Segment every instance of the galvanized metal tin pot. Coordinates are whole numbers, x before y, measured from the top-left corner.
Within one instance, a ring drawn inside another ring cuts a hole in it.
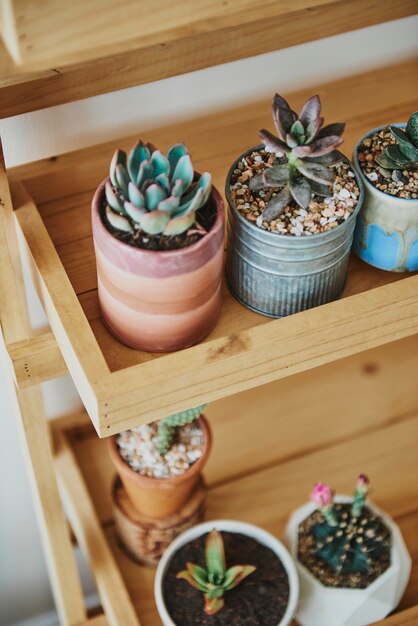
[[[354,236],[353,250],[362,260],[380,269],[396,272],[418,271],[418,199],[401,198],[392,196],[376,188],[365,176],[358,160],[358,150],[364,139],[381,130],[384,126],[375,129],[366,135],[359,141],[354,150],[353,159],[357,172],[364,182],[365,190],[365,196],[363,206],[358,218]],[[393,126],[404,128],[406,124],[394,124]]]
[[[231,293],[245,306],[261,314],[272,317],[282,317],[324,304],[338,298],[345,286],[349,253],[352,244],[355,221],[363,200],[363,188],[360,178],[356,176],[360,191],[357,207],[350,217],[336,228],[327,232],[304,237],[285,236],[262,229],[253,224],[240,214],[233,202],[230,191],[231,176],[239,161],[253,151],[263,148],[261,144],[241,155],[233,164],[228,174],[226,184],[226,196],[229,205],[228,226],[228,241],[226,265],[226,276]]]

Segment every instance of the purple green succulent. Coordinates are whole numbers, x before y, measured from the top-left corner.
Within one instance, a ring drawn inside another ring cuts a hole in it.
[[[204,206],[208,200],[211,190],[211,175],[207,173],[202,174],[196,183],[194,180],[194,171],[190,155],[184,144],[176,144],[169,149],[166,155],[151,145],[138,141],[128,155],[122,150],[116,150],[110,165],[110,177],[105,186],[105,193],[107,202],[106,213],[107,219],[111,226],[119,231],[130,233],[141,231],[149,235],[161,235],[172,236],[187,232],[196,223],[196,212]],[[200,227],[201,233],[206,232]]]
[[[224,594],[235,587],[256,570],[256,567],[249,565],[234,565],[227,569],[226,564],[224,546],[221,533],[217,529],[213,529],[208,535],[206,540],[205,553],[206,568],[195,564],[189,563],[186,564],[186,569],[177,574],[177,579],[184,579],[195,588],[203,592],[205,600],[204,610],[207,615],[214,615],[224,607]]]
[[[278,217],[293,200],[304,209],[308,207],[313,194],[325,197],[330,195],[330,188],[336,176],[329,166],[341,161],[342,156],[336,149],[343,141],[341,136],[346,125],[341,122],[323,126],[324,119],[320,116],[321,108],[320,98],[316,95],[307,100],[298,116],[284,98],[276,93],[272,102],[273,119],[279,138],[263,128],[259,134],[267,149],[278,154],[278,162],[250,180],[250,189],[257,190],[270,188],[279,192],[268,201],[262,215],[264,221],[270,222]]]
[[[375,158],[376,162],[385,169],[394,170],[413,169],[418,167],[418,111],[416,111],[410,117],[404,130],[396,126],[390,126],[390,131],[398,143],[388,145],[382,153]]]

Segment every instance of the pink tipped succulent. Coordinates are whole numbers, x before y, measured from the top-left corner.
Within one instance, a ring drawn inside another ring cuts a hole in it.
[[[333,492],[331,488],[327,485],[323,483],[317,482],[314,486],[312,491],[311,498],[321,512],[327,522],[331,526],[335,526],[337,523],[333,505]]]
[[[214,615],[224,607],[224,593],[234,588],[248,576],[255,571],[256,567],[249,565],[236,565],[227,569],[226,565],[224,547],[222,536],[217,529],[213,529],[208,535],[206,542],[205,556],[206,564],[206,569],[198,565],[190,563],[186,563],[186,569],[177,574],[177,578],[185,580],[191,585],[204,593],[205,601],[204,610],[207,615]]]
[[[298,116],[290,107],[286,100],[278,94],[275,94],[272,105],[273,119],[279,138],[263,128],[259,134],[267,149],[285,158],[284,162],[279,162],[251,179],[250,188],[254,190],[269,188],[279,191],[267,204],[262,215],[264,221],[270,222],[278,217],[293,199],[302,208],[307,209],[313,194],[325,197],[330,195],[330,187],[334,181],[336,174],[328,167],[341,160],[342,156],[336,149],[343,141],[341,136],[346,125],[341,122],[323,126],[324,119],[320,116],[321,108],[320,97],[316,95],[307,100]]]

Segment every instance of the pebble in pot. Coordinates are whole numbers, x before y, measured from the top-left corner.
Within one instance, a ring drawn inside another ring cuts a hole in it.
[[[286,533],[288,544],[295,559],[300,579],[300,601],[296,617],[301,626],[366,626],[384,618],[398,605],[408,582],[411,566],[411,560],[399,529],[390,517],[366,500],[369,488],[368,477],[360,475],[357,482],[354,497],[334,496],[332,489],[327,485],[318,483],[314,486],[311,503],[300,508],[291,516]]]
[[[212,186],[210,173],[194,173],[191,158],[185,145],[176,143],[165,155],[151,145],[139,141],[128,154],[117,149],[110,165],[110,175],[97,189],[92,205],[92,226],[97,268],[99,302],[103,320],[110,331],[117,339],[131,347],[151,352],[166,352],[179,350],[198,343],[213,329],[220,314],[224,235],[224,217],[223,202],[217,190]]]
[[[298,580],[294,563],[286,549],[276,538],[261,529],[249,524],[230,520],[218,520],[198,525],[182,534],[172,543],[164,554],[158,566],[155,581],[155,597],[159,614],[164,626],[289,626],[295,612],[298,598]]]
[[[354,150],[354,163],[365,184],[365,200],[358,219],[354,239],[354,250],[361,259],[374,266],[388,271],[403,272],[418,270],[418,111],[410,116],[407,124],[396,124],[375,129],[362,138]]]
[[[315,95],[307,101],[298,116],[283,98],[276,93],[273,102],[273,119],[279,138],[267,130],[259,132],[264,145],[253,148],[240,156],[230,169],[226,184],[226,195],[229,205],[229,220],[226,274],[231,291],[246,307],[268,316],[280,317],[299,312],[331,301],[339,297],[345,285],[348,261],[356,217],[362,203],[362,186],[350,163],[337,149],[341,144],[345,124],[339,123],[323,126],[320,98]]]

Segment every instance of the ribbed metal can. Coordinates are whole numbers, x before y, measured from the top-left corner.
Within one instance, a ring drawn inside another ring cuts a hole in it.
[[[352,215],[335,229],[315,235],[298,237],[294,236],[285,236],[261,229],[247,220],[236,208],[231,197],[230,186],[231,177],[240,160],[255,150],[263,149],[262,145],[251,149],[239,157],[232,166],[228,174],[226,184],[226,197],[229,205],[228,222],[228,240],[226,264],[226,274],[228,285],[233,295],[245,306],[257,312],[270,317],[282,317],[324,304],[338,298],[342,292],[346,282],[348,261],[357,215],[362,205],[364,192],[362,182],[356,173],[356,178],[360,191],[358,203]]]

